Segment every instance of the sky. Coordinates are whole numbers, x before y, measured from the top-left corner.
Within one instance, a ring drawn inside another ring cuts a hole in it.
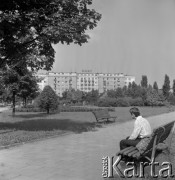
[[[165,74],[166,74],[170,77],[171,85],[175,76],[175,0],[93,0],[93,5],[89,7],[102,14],[102,18],[98,24],[97,27],[92,30],[87,32],[91,38],[88,43],[82,45],[82,46],[71,44],[73,45],[64,45],[60,44],[54,45],[55,52],[56,52],[54,65],[52,71],[59,72],[82,72],[82,70],[91,70],[95,73],[101,72],[106,73],[123,73],[128,75],[132,75],[136,77],[136,83],[139,84],[141,80],[142,75],[147,75],[149,84],[153,84],[156,80],[160,89],[163,85]]]

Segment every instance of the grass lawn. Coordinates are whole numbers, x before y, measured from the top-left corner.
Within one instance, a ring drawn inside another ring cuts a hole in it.
[[[169,112],[169,109],[166,107],[139,107],[139,109],[143,117],[155,116],[156,115],[167,113]],[[124,122],[130,120],[131,120],[131,116],[129,112],[129,111],[131,107],[116,107],[115,110],[115,112],[110,112],[112,116],[113,115],[117,115],[118,119],[118,122]]]
[[[62,112],[59,114],[52,114],[48,115],[44,113],[19,112],[13,117],[11,111],[5,111],[0,114],[0,146],[5,146],[23,142],[26,142],[38,139],[42,139],[48,137],[55,136],[63,134],[67,132],[80,133],[93,130],[97,127],[101,127],[103,124],[97,124],[95,118],[91,112]],[[129,111],[130,107],[117,107],[115,112],[110,112],[111,115],[117,115],[118,119],[116,123],[121,122],[119,123],[125,122],[131,119]],[[140,110],[144,117],[152,116],[168,112],[168,108],[164,107],[141,107]]]

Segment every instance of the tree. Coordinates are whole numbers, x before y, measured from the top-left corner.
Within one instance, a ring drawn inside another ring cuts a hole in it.
[[[123,94],[125,97],[127,94],[127,86],[126,85],[122,88]]]
[[[81,102],[82,100],[83,94],[84,93],[79,90],[71,89],[68,90],[64,91],[62,94],[64,100],[68,100],[70,102],[76,103],[77,102]]]
[[[58,106],[58,97],[54,91],[50,86],[45,86],[43,90],[39,96],[37,100],[37,103],[40,108],[46,110],[47,112],[48,115],[50,111],[51,110],[57,110]]]
[[[127,89],[126,95],[130,97],[132,96],[132,85],[130,81]]]
[[[143,103],[144,101],[144,105],[146,103],[147,95],[147,89],[145,88],[141,88],[141,93],[140,98],[141,96]]]
[[[25,68],[16,69],[16,68],[13,69],[8,67],[7,71],[2,71],[1,78],[1,86],[2,86],[4,90],[3,95],[3,99],[6,101],[11,98],[8,97],[12,96],[13,106],[13,114],[15,114],[16,96],[22,97],[24,99],[24,103],[28,97],[34,98],[38,90],[37,79],[33,74],[34,73]]]
[[[99,95],[99,94],[98,90],[92,90],[92,91],[87,93],[86,96],[86,98],[85,98],[87,102],[94,104],[98,101]]]
[[[112,90],[107,90],[107,96],[113,98],[115,98],[115,92],[116,94],[115,90],[111,89]]]
[[[0,96],[4,93],[4,89],[5,89],[3,85],[2,78],[1,76],[0,81]]]
[[[175,95],[175,78],[173,81],[173,88],[172,86],[173,92],[174,97]]]
[[[97,22],[101,19],[101,15],[93,9],[89,9],[88,6],[92,4],[92,0],[34,0],[12,0],[1,0],[0,7],[0,66],[5,68],[8,64],[9,67],[30,67],[32,70],[37,69],[37,70],[43,68],[49,71],[53,65],[55,52],[51,44],[63,43],[62,44],[66,43],[67,44],[74,43],[80,45],[84,43],[88,42],[89,37],[85,30],[92,29],[97,26]]]
[[[158,85],[156,81],[155,81],[153,85],[153,90],[154,88],[157,92],[158,90]]]
[[[158,100],[159,102],[159,97],[158,92],[154,89],[149,89],[147,92],[146,104],[153,107],[154,106],[158,105],[159,104]]]
[[[152,90],[153,88],[151,84],[149,84],[147,88],[148,90]]]
[[[27,98],[32,98],[32,99],[36,97],[39,91],[39,90],[37,82],[38,81],[36,77],[34,76],[33,75],[30,71],[29,73],[28,73],[20,78],[19,87],[19,91],[17,95],[22,98],[23,98],[24,105],[26,106],[27,102]]]
[[[135,98],[140,96],[140,92],[138,87],[136,83],[134,82],[132,82],[131,91],[131,97]]]
[[[122,89],[123,88],[118,87],[115,91],[115,96],[116,98],[121,97],[125,96],[124,95]]]
[[[165,77],[164,82],[162,89],[163,91],[163,95],[167,98],[169,94],[170,88],[170,80],[168,75],[166,73]]]
[[[175,104],[175,95],[174,94],[170,92],[167,100],[168,100],[169,103],[174,106]]]
[[[7,92],[12,94],[13,105],[12,112],[14,115],[15,113],[15,103],[16,105],[15,100],[16,102],[15,98],[17,93],[19,89],[20,76],[15,70],[11,69],[7,69],[7,71],[3,71],[1,83],[2,81],[2,84],[4,84],[6,91]]]
[[[141,87],[146,88],[148,87],[148,80],[146,75],[143,75],[142,78],[141,83]]]

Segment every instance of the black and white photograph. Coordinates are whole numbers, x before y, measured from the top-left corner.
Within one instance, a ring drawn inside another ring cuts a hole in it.
[[[175,0],[0,0],[0,180],[120,180],[124,179],[133,180],[175,180],[175,174],[175,32]]]

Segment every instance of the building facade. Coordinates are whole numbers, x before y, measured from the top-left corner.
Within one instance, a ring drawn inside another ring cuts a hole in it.
[[[115,89],[126,86],[135,81],[135,77],[133,76],[124,75],[123,73],[100,73],[84,72],[80,73],[72,72],[67,73],[63,72],[49,72],[46,74],[40,74],[37,76],[42,78],[40,79],[42,79],[40,83],[38,83],[41,90],[47,85],[50,85],[52,88],[57,94],[57,95],[61,97],[63,92],[70,89],[81,90],[79,91],[89,92],[93,90],[99,90],[99,93],[102,93],[108,90]]]
[[[77,89],[81,91],[88,92],[92,91],[94,88],[94,90],[98,90],[98,75],[94,73],[77,73]]]

